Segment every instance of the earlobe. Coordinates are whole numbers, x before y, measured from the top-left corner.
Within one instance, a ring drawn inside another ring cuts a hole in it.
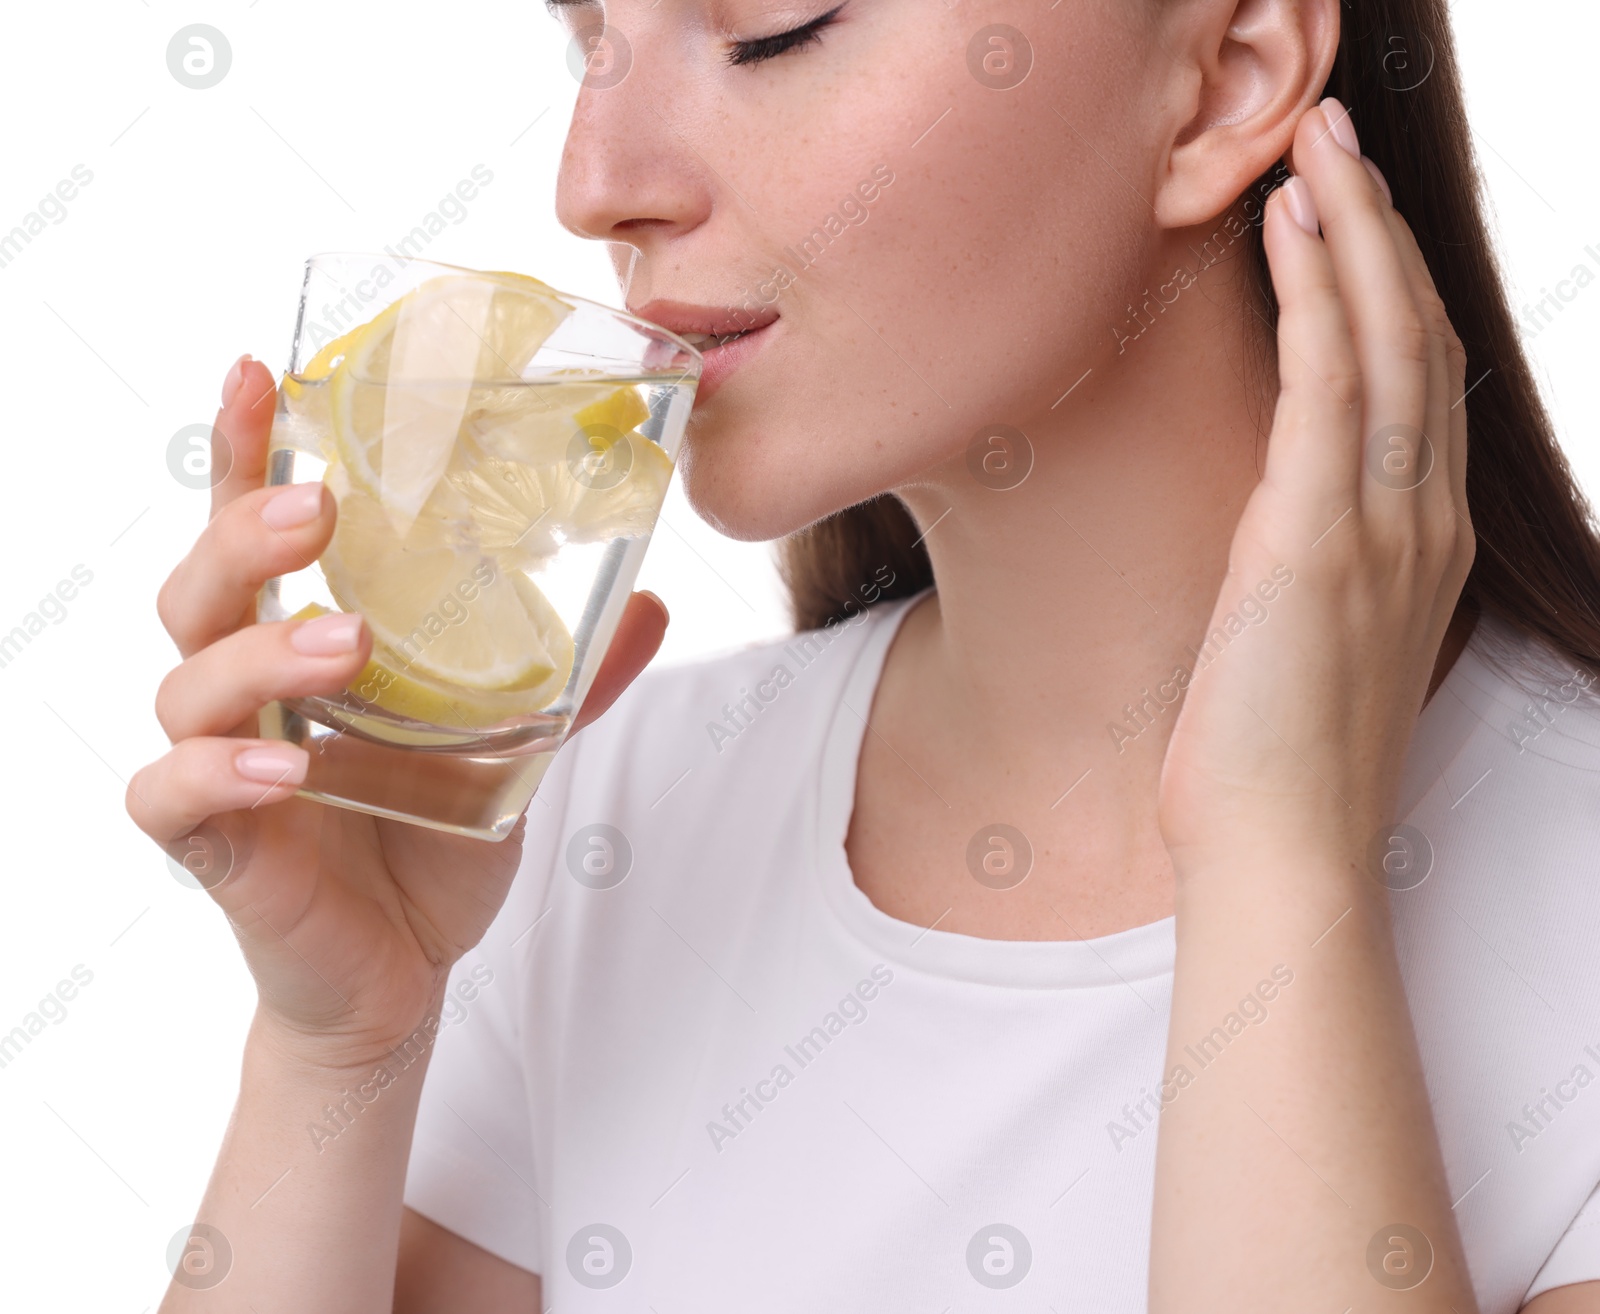
[[[1186,67],[1172,69],[1184,82],[1186,119],[1175,125],[1166,166],[1154,201],[1158,221],[1164,228],[1185,228],[1213,220],[1289,150],[1300,115],[1319,101],[1337,55],[1341,0],[1203,0],[1172,11],[1181,27],[1169,33],[1166,45],[1186,57]]]

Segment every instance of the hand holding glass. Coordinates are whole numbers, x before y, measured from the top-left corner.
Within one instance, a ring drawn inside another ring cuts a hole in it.
[[[306,747],[312,760],[301,794],[333,804],[466,835],[504,839],[524,810],[580,707],[622,614],[665,495],[699,376],[701,357],[688,343],[642,320],[557,291],[531,278],[377,256],[325,255],[308,260],[291,362],[279,388],[268,457],[268,484],[322,480],[339,505],[334,538],[317,562],[268,582],[258,598],[257,619],[276,622],[341,611],[362,613],[373,636],[372,659],[343,694],[275,702],[262,709],[261,733]]]

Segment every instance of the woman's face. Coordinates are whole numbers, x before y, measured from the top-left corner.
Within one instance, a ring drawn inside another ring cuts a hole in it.
[[[673,327],[695,327],[683,306],[734,313],[761,330],[727,351],[743,357],[696,405],[680,462],[688,497],[702,517],[736,539],[771,539],[889,488],[966,478],[966,447],[985,425],[1048,426],[1054,405],[1090,365],[1115,351],[1115,331],[1160,249],[1148,196],[1158,160],[1150,106],[1160,94],[1154,36],[1129,0],[1075,0],[1059,5],[998,0],[613,0],[555,8],[575,32],[609,27],[575,111],[559,179],[558,216],[572,231],[610,243],[629,308]],[[763,59],[783,43],[761,43],[833,13],[812,39]]]

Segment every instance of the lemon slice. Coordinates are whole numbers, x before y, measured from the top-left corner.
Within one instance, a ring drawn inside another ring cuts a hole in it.
[[[504,461],[540,466],[565,461],[572,457],[574,441],[584,435],[603,442],[634,429],[649,417],[649,409],[635,387],[598,385],[594,382],[561,381],[531,385],[486,387],[475,390],[463,428],[482,452]]]
[[[512,568],[533,569],[556,554],[566,536],[561,514],[572,503],[560,464],[531,465],[488,458],[448,476],[449,485],[459,493],[481,548]]]
[[[480,727],[546,707],[565,686],[574,662],[574,641],[555,609],[532,582],[484,553],[463,534],[457,521],[430,508],[405,535],[397,534],[382,504],[364,491],[347,485],[337,466],[327,472],[340,504],[334,538],[320,560],[330,591],[342,609],[364,614],[376,644],[371,665],[352,686],[362,698],[397,714],[440,725]]]
[[[458,492],[480,547],[513,568],[533,569],[556,553],[564,542],[593,543],[650,533],[664,500],[674,464],[660,446],[635,432],[617,435],[605,444],[592,436],[588,452],[537,465],[486,458],[447,476],[447,484]]]
[[[446,693],[397,671],[374,657],[363,668],[348,687],[362,702],[415,722],[457,728],[478,729],[490,725],[498,714],[485,708],[475,708],[471,700],[454,693]],[[332,613],[320,604],[310,603],[288,619],[301,621]],[[403,734],[395,736],[399,742],[409,742]],[[431,741],[423,736],[414,742],[426,743]]]
[[[405,536],[448,466],[465,422],[485,392],[503,392],[514,385],[549,335],[571,312],[571,307],[539,280],[508,274],[459,274],[434,277],[400,298],[351,335],[329,377],[331,421],[336,452],[355,486],[379,498],[397,535]]]
[[[649,533],[663,503],[674,464],[659,445],[636,432],[629,432],[610,443],[602,443],[597,435],[590,435],[593,454],[577,462],[570,460],[562,466],[576,490],[565,520],[572,541],[590,542]]]
[[[605,397],[576,411],[573,418],[579,431],[586,433],[608,429],[623,433],[634,429],[649,417],[649,408],[633,387],[622,387]]]

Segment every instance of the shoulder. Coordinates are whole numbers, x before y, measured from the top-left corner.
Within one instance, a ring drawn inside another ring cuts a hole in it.
[[[1417,724],[1399,823],[1372,848],[1373,874],[1389,887],[1403,961],[1441,986],[1440,1004],[1468,995],[1481,991],[1483,1007],[1504,1017],[1507,997],[1540,1012],[1550,1009],[1557,989],[1582,1009],[1600,1008],[1600,974],[1577,968],[1592,962],[1591,928],[1600,922],[1600,875],[1594,863],[1600,848],[1600,678],[1542,641],[1487,615]]]
[[[1389,888],[1398,957],[1467,1253],[1499,1254],[1504,1299],[1522,1292],[1600,1180],[1600,1088],[1588,1089],[1600,1065],[1600,1037],[1591,1028],[1600,1011],[1600,974],[1594,970],[1593,933],[1600,917],[1600,678],[1540,640],[1486,614],[1416,727],[1401,821],[1374,844],[1371,872]]]
[[[1542,637],[1526,634],[1491,615],[1481,618],[1465,656],[1472,658],[1463,671],[1462,696],[1485,725],[1497,749],[1510,752],[1505,765],[1514,763],[1542,788],[1590,794],[1600,787],[1600,675],[1557,649]],[[1600,811],[1591,816],[1600,828]]]
[[[1555,925],[1600,918],[1600,888],[1593,857],[1600,849],[1600,676],[1539,639],[1486,614],[1416,727],[1401,812],[1421,865],[1406,868],[1396,885],[1396,913],[1429,909],[1455,929],[1471,905],[1504,933],[1538,941]],[[1429,864],[1449,881],[1429,880],[1413,893],[1407,881],[1424,877]]]
[[[900,604],[885,603],[837,625],[753,643],[695,660],[648,668],[598,721],[575,737],[572,749],[574,770],[587,776],[602,767],[609,773],[647,764],[711,772],[746,769],[779,739],[797,749],[817,736],[839,699],[860,655]]]

